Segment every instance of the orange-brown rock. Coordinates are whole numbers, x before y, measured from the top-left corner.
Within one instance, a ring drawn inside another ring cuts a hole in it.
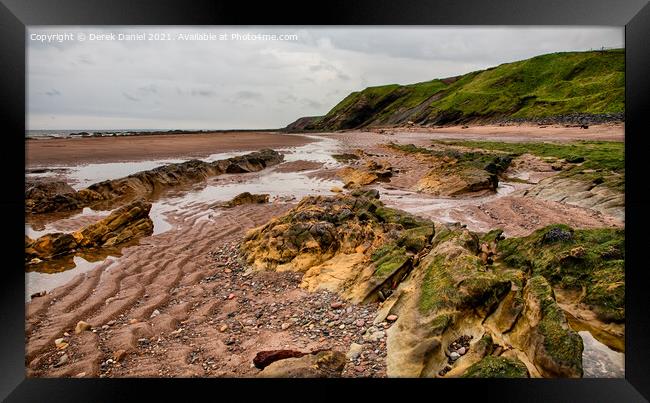
[[[47,259],[76,252],[80,249],[98,247],[112,246],[140,237],[150,235],[153,231],[153,221],[148,217],[152,204],[139,200],[114,211],[107,217],[94,224],[89,225],[79,231],[72,233],[56,233],[44,235],[35,240],[26,237],[26,261],[36,258],[41,259]]]
[[[181,163],[169,164],[149,170],[136,173],[123,178],[99,182],[77,192],[59,187],[47,186],[26,189],[26,212],[31,214],[74,210],[93,205],[98,202],[113,202],[132,199],[148,195],[156,191],[175,186],[202,181],[209,177],[226,173],[236,173],[257,172],[269,166],[278,164],[283,161],[283,155],[270,149],[263,150],[236,157],[210,162],[198,160],[192,160]],[[60,194],[63,190],[67,193]]]

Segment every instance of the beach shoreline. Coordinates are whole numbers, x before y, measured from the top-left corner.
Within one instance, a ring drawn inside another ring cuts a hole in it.
[[[53,166],[50,160],[69,167],[91,161],[99,165],[128,157],[140,162],[161,158],[182,158],[192,152],[198,158],[222,152],[245,152],[267,147],[285,151],[284,162],[257,172],[219,175],[189,186],[170,190],[151,200],[154,204],[151,215],[157,226],[162,217],[169,228],[121,248],[119,256],[86,264],[67,272],[65,281],[49,289],[33,289],[29,292],[48,291],[26,303],[26,366],[28,377],[191,377],[256,376],[259,372],[250,365],[258,351],[291,348],[306,351],[329,349],[345,352],[353,342],[363,346],[363,355],[345,366],[343,377],[386,377],[387,336],[371,341],[363,339],[372,327],[390,328],[390,322],[373,323],[378,306],[345,304],[340,318],[331,306],[344,302],[330,291],[309,292],[301,285],[302,273],[250,272],[239,255],[239,248],[247,232],[289,212],[306,195],[335,195],[343,185],[337,173],[345,164],[333,159],[332,154],[362,151],[363,159],[386,161],[396,169],[389,183],[373,184],[385,204],[440,222],[465,222],[471,231],[502,227],[508,236],[523,236],[550,223],[563,222],[577,228],[624,228],[624,223],[592,209],[516,194],[508,189],[531,188],[532,183],[504,183],[493,196],[442,199],[409,190],[429,168],[428,161],[389,149],[388,143],[429,147],[433,141],[455,138],[529,142],[595,140],[623,141],[623,126],[604,125],[587,129],[521,126],[453,128],[428,130],[401,128],[301,134],[238,133],[235,140],[226,135],[186,135],[38,140],[26,144],[54,144],[34,152],[32,162]],[[241,192],[270,193],[269,203],[214,209],[214,201],[225,201]],[[95,210],[55,222],[49,230],[70,231],[97,218]],[[536,171],[540,162],[521,168],[545,176],[555,175],[556,171]],[[73,333],[78,321],[88,322],[94,331]],[[56,340],[63,337],[67,346],[59,350]],[[70,179],[67,171],[61,174],[61,180]],[[57,364],[65,354],[68,364]],[[43,280],[50,274],[42,273],[38,279]],[[366,164],[351,164],[358,169]],[[75,154],[83,149],[88,155]]]
[[[212,154],[237,151],[251,151],[263,148],[281,148],[301,146],[313,142],[309,137],[284,134],[277,132],[213,132],[209,133],[149,135],[144,136],[100,137],[76,138],[26,139],[26,168],[48,166],[75,165],[93,163],[126,162],[174,158],[203,158]]]

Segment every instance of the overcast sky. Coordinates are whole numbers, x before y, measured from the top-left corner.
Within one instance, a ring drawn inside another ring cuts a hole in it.
[[[465,27],[307,28],[267,28],[99,27],[95,28],[61,27],[31,27],[28,32],[28,110],[27,129],[204,129],[279,128],[300,117],[324,114],[349,93],[371,86],[395,83],[406,84],[453,76],[550,52],[624,46],[624,28],[608,27],[497,27],[481,28]],[[90,35],[101,33],[130,34],[141,33],[167,33],[175,40],[163,41],[90,40]],[[285,41],[232,39],[232,34],[296,34],[298,39]],[[227,40],[178,40],[178,34],[200,33],[226,34]],[[32,40],[34,34],[48,34],[72,33],[74,40],[47,42]],[[80,33],[86,34],[86,41],[77,40]]]

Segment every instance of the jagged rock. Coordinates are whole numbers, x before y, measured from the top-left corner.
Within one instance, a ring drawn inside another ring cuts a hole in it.
[[[123,178],[99,182],[77,192],[70,192],[63,194],[47,195],[32,191],[28,195],[38,195],[40,198],[29,198],[26,190],[26,212],[31,214],[58,211],[69,211],[92,205],[97,202],[113,202],[125,199],[145,196],[165,188],[202,181],[209,177],[226,173],[238,173],[257,172],[269,166],[278,164],[283,161],[283,155],[271,149],[264,149],[249,154],[211,162],[192,160],[181,163],[169,164],[149,170],[136,173]]]
[[[575,303],[586,304],[604,322],[622,323],[625,318],[625,270],[624,266],[625,250],[624,230],[611,228],[593,229],[574,229],[565,225],[552,225],[540,229],[525,237],[506,239],[498,243],[499,258],[510,267],[531,267],[533,275],[538,274],[543,276],[554,286],[579,293]]]
[[[344,354],[337,351],[330,350],[302,356],[298,358],[289,358],[276,361],[272,363],[259,373],[258,376],[264,378],[321,378],[340,377],[346,362],[346,358]]]
[[[150,235],[153,231],[153,221],[149,218],[149,214],[152,204],[140,200],[120,208],[112,212],[109,216],[94,224],[89,225],[80,231],[73,234],[81,247],[107,246],[111,246],[122,243],[134,238]]]
[[[265,269],[305,271],[302,286],[310,290],[325,289],[341,292],[347,297],[358,303],[368,298],[376,298],[382,286],[393,287],[392,281],[400,282],[400,276],[409,270],[412,257],[422,249],[433,232],[433,223],[401,211],[387,208],[377,199],[379,193],[375,191],[328,197],[318,196],[304,198],[294,209],[247,234],[241,248],[249,264],[259,270]],[[369,259],[376,264],[368,264]]]
[[[533,363],[544,376],[553,377],[583,377],[582,362],[583,342],[581,337],[574,331],[570,329],[564,314],[557,304],[552,289],[546,280],[541,276],[533,276],[527,283],[524,289],[524,309],[521,316],[512,332],[511,339],[532,358]]]
[[[253,360],[253,364],[259,369],[263,369],[271,364],[276,361],[285,359],[290,358],[294,358],[301,357],[310,353],[293,350],[288,350],[280,350],[262,351],[257,353]]]
[[[234,198],[229,201],[224,203],[217,203],[212,207],[223,207],[227,208],[234,207],[239,205],[248,204],[259,204],[268,203],[269,199],[269,194],[252,194],[248,192],[244,192],[234,197]]]
[[[551,201],[556,201],[568,204],[595,210],[607,215],[614,217],[622,222],[625,222],[625,196],[624,192],[617,191],[602,183],[602,179],[592,182],[557,176],[553,176],[542,180],[533,187],[528,189],[515,191],[513,195],[518,196],[533,197]]]
[[[378,180],[384,180],[390,178],[393,173],[393,169],[389,162],[385,161],[380,162],[373,160],[368,160],[364,167],[354,168],[356,167],[347,167],[343,168],[337,172],[338,176],[346,183],[345,188],[356,188],[370,184]]]
[[[498,184],[498,175],[507,169],[512,160],[511,156],[491,154],[480,152],[462,152],[452,148],[433,149],[416,146],[412,144],[403,145],[391,143],[388,147],[394,150],[410,154],[414,154],[428,164],[431,168],[415,185],[415,190],[439,196],[457,196],[468,193],[477,194],[496,191]]]
[[[462,376],[472,365],[480,362],[496,348],[506,361],[500,360],[494,373],[500,376],[514,371],[517,375],[579,377],[582,373],[581,364],[582,345],[580,337],[570,329],[545,279],[531,273],[525,260],[515,259],[520,265],[507,264],[502,259],[504,242],[506,250],[517,250],[519,243],[503,238],[500,229],[479,235],[458,224],[442,225],[384,206],[376,193],[357,191],[347,195],[305,197],[294,209],[247,234],[241,247],[246,260],[257,269],[304,271],[301,287],[309,290],[324,289],[338,293],[341,298],[356,303],[382,299],[384,307],[378,317],[387,320],[386,326],[372,326],[361,336],[364,341],[387,340],[387,376],[407,377]],[[592,254],[580,252],[572,242],[582,239],[577,229],[569,241],[560,231],[542,242],[543,233],[537,234],[536,254],[548,248],[570,245],[567,254],[559,253],[557,259],[583,259]],[[297,367],[289,366],[281,373],[295,375],[305,367],[301,364]],[[488,360],[474,368],[470,373],[493,369]],[[600,258],[616,245],[606,242]],[[527,370],[522,372],[517,357],[526,363]],[[612,249],[611,258],[621,257]]]
[[[63,233],[46,234],[35,240],[31,240],[26,236],[26,260],[39,259],[50,259],[57,256],[73,253],[81,248],[103,247],[112,246],[143,236],[150,235],[153,231],[153,221],[148,217],[152,204],[142,201],[136,201],[114,211],[107,217],[94,224],[89,225],[77,232],[71,234]]]
[[[59,211],[59,206],[77,206],[78,202],[75,197],[76,191],[69,185],[62,181],[27,181],[25,187],[25,207],[27,212],[32,212]]]
[[[30,261],[35,258],[43,260],[46,259],[50,259],[57,256],[69,253],[78,246],[77,240],[75,238],[72,234],[64,233],[54,233],[43,235],[26,246],[26,261]]]

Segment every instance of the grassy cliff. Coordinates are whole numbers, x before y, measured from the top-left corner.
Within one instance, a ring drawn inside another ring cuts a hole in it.
[[[624,49],[602,51],[570,52],[548,54],[450,78],[408,85],[389,85],[367,88],[361,91],[351,93],[324,116],[312,119],[305,129],[320,130],[348,129],[367,126],[392,126],[412,122],[423,125],[435,125],[481,121],[495,121],[505,119],[533,120],[546,117],[576,114],[588,115],[621,114],[624,110]]]

